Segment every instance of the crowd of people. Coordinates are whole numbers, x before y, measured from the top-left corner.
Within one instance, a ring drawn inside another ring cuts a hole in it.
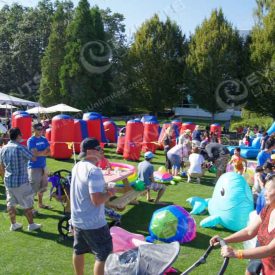
[[[94,269],[94,275],[104,274],[104,262],[112,251],[112,240],[105,216],[105,204],[115,193],[115,189],[106,187],[102,170],[111,168],[98,141],[93,138],[86,138],[81,144],[80,161],[73,167],[72,172],[70,196],[71,200],[71,221],[74,229],[73,262],[75,273],[79,275],[84,273],[84,254],[91,252],[95,254],[96,258]],[[27,140],[27,147],[21,144],[23,138],[19,128],[10,128],[9,133],[10,140],[0,151],[0,166],[5,185],[7,198],[7,208],[11,223],[10,231],[20,230],[24,226],[16,221],[16,206],[20,205],[24,210],[28,223],[28,231],[39,230],[43,226],[32,221],[37,212],[34,208],[34,196],[38,196],[38,203],[37,208],[49,209],[51,207],[43,203],[43,194],[47,191],[48,175],[46,164],[46,157],[50,155],[50,144],[43,135],[44,126],[40,123],[33,123],[33,136]],[[214,184],[225,171],[228,163],[232,164],[236,172],[242,175],[247,171],[247,161],[241,157],[240,148],[236,148],[232,157],[226,146],[221,144],[217,133],[210,133],[207,129],[203,132],[198,125],[193,132],[186,130],[175,140],[174,130],[172,126],[167,128],[162,141],[165,157],[165,167],[173,176],[186,175],[189,184],[194,178],[199,185],[206,169],[213,165],[216,170],[216,177]],[[235,250],[229,246],[222,250],[222,256],[253,259],[260,258],[265,258],[260,264],[264,274],[269,274],[270,270],[275,270],[275,245],[274,241],[275,233],[275,189],[274,162],[271,158],[271,153],[275,148],[274,135],[268,136],[264,134],[261,141],[261,150],[257,158],[258,165],[256,169],[254,178],[253,195],[259,216],[253,225],[226,238],[227,243],[240,242],[258,236],[259,247],[249,250]],[[151,151],[144,153],[144,160],[138,164],[138,177],[145,185],[147,193],[147,201],[162,205],[168,204],[161,201],[167,186],[154,180],[154,167],[152,163],[155,156]],[[253,274],[251,270],[255,269],[254,261],[247,269],[247,274]],[[209,241],[214,245],[217,240],[217,235]],[[152,199],[151,191],[157,192],[156,199]]]

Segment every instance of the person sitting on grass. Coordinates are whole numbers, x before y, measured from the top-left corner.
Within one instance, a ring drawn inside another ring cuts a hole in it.
[[[147,201],[151,202],[154,201],[156,205],[157,204],[165,204],[161,202],[160,203],[160,199],[163,195],[167,187],[163,184],[159,184],[154,181],[153,172],[154,174],[154,167],[151,163],[152,159],[154,158],[154,154],[149,151],[144,154],[144,156],[145,160],[139,163],[138,168],[138,178],[145,183],[147,191]],[[152,200],[150,196],[150,190],[152,190],[158,192],[156,200]]]
[[[199,153],[199,148],[197,147],[193,147],[192,152],[189,157],[190,167],[188,170],[187,174],[188,178],[187,182],[190,182],[192,177],[198,178],[197,179],[197,183],[200,183],[200,179],[203,175],[202,164],[204,163],[204,159],[202,155],[200,154]]]
[[[244,173],[242,172],[246,172],[247,168],[247,161],[239,155],[241,150],[238,146],[234,151],[234,155],[232,156],[230,162],[229,160],[229,164],[232,164],[233,162],[235,172],[241,175]],[[245,164],[245,168],[243,164],[243,162]]]

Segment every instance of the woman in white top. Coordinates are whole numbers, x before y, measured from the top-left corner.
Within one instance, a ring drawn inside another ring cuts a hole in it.
[[[193,149],[192,147],[192,153],[189,157],[190,167],[187,172],[188,179],[187,182],[190,182],[192,177],[198,178],[197,179],[197,183],[200,183],[200,177],[204,176],[203,175],[203,173],[202,164],[204,163],[204,159],[202,155],[199,154],[199,150],[198,147],[194,147]]]

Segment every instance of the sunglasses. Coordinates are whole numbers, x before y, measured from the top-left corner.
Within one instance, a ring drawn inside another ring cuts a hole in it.
[[[99,151],[103,151],[103,150],[100,146],[96,146],[98,147],[93,148],[94,150]]]

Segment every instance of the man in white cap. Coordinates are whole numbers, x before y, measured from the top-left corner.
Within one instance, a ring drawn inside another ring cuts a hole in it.
[[[144,182],[148,191],[147,194],[147,200],[149,201],[153,201],[150,197],[150,190],[154,190],[154,191],[158,192],[157,198],[154,200],[155,204],[165,204],[160,202],[160,199],[163,195],[167,187],[163,184],[159,184],[154,181],[153,172],[154,174],[154,167],[151,163],[151,161],[154,157],[154,155],[151,151],[147,151],[144,155],[145,160],[138,164],[138,178]]]

